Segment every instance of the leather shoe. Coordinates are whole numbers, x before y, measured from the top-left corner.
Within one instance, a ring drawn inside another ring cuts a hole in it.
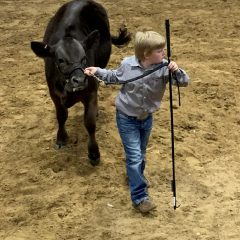
[[[142,213],[146,213],[150,212],[150,211],[155,209],[157,207],[153,202],[148,199],[147,199],[145,200],[144,200],[137,205],[135,206],[134,207]]]

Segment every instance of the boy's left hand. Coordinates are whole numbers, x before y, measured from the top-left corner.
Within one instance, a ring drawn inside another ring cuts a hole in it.
[[[173,72],[179,71],[177,70],[179,69],[177,64],[175,63],[177,62],[171,61],[168,66],[168,69],[172,71]]]

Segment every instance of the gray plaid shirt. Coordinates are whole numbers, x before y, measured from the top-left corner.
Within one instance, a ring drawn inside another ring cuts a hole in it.
[[[135,81],[123,84],[121,89],[118,94],[115,101],[116,108],[122,112],[130,116],[134,116],[138,117],[145,113],[145,112],[152,113],[159,109],[168,81],[169,72],[166,66],[154,72],[149,75]],[[105,82],[117,83],[119,81],[125,81],[132,78],[139,76],[152,69],[158,66],[158,64],[152,65],[149,68],[145,69],[141,66],[138,60],[135,56],[131,56],[124,59],[121,64],[119,68],[115,70],[109,70],[105,69],[97,68],[96,75],[100,78]],[[189,78],[185,71],[180,68],[177,73],[173,74],[173,84],[176,85],[176,80],[178,80],[179,86],[183,86],[183,87],[188,85]],[[164,58],[164,62],[168,62]]]

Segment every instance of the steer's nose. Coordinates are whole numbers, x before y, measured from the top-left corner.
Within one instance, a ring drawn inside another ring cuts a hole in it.
[[[77,76],[72,76],[70,80],[71,84],[74,86],[81,86],[85,85],[85,77]]]
[[[82,90],[86,88],[87,84],[85,76],[81,77],[83,76],[72,76],[70,79],[69,86],[71,86],[71,87],[75,92],[77,88],[77,90]]]
[[[74,76],[71,78],[72,83],[75,84],[79,84],[81,82],[81,78]]]

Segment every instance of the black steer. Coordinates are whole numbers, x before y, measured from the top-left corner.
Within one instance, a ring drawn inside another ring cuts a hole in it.
[[[74,0],[62,6],[48,24],[44,37],[43,42],[31,42],[31,48],[38,57],[44,58],[45,64],[45,73],[50,95],[55,105],[58,124],[58,128],[56,144],[57,148],[60,148],[67,143],[68,136],[65,127],[65,123],[68,117],[68,109],[77,102],[81,101],[84,106],[84,123],[89,135],[88,150],[88,154],[91,164],[95,165],[99,163],[100,159],[100,154],[97,142],[95,136],[97,108],[97,97],[98,83],[94,78],[84,75],[83,70],[88,66],[98,66],[104,68],[108,63],[111,52],[111,44],[118,46],[128,43],[131,39],[130,35],[125,28],[119,30],[119,36],[115,37],[110,34],[109,20],[105,9],[99,4],[90,0]]]

